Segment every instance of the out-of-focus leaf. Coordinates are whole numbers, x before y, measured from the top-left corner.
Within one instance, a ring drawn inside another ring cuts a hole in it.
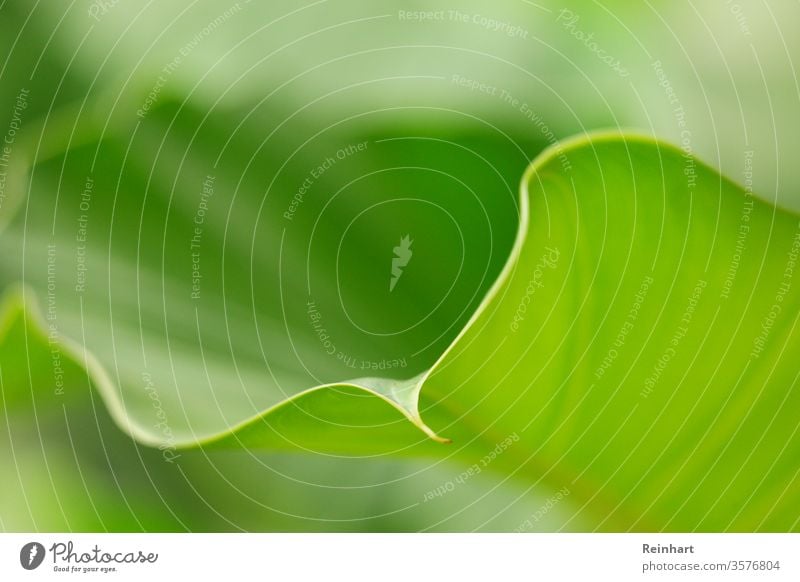
[[[506,130],[527,121],[519,106],[525,102],[557,138],[609,126],[638,127],[685,146],[741,182],[745,169],[745,152],[755,152],[749,180],[767,198],[800,209],[800,171],[794,163],[800,147],[800,91],[794,61],[800,53],[799,36],[787,33],[786,23],[798,21],[798,5],[791,2],[765,4],[759,0],[716,3],[673,2],[662,4],[606,0],[602,2],[509,0],[488,5],[480,0],[447,0],[436,4],[402,1],[324,0],[301,3],[195,0],[182,2],[118,3],[107,9],[96,9],[101,3],[63,5],[41,2],[30,10],[32,23],[53,35],[50,52],[61,56],[93,84],[92,92],[103,85],[121,93],[134,79],[152,90],[189,94],[212,105],[220,97],[242,103],[264,98],[300,105],[347,86],[363,108],[381,108],[425,98],[483,117]],[[343,102],[329,104],[328,115],[337,115]],[[395,77],[391,89],[378,80]]]

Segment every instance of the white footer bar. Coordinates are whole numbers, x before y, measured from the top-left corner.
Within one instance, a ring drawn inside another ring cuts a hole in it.
[[[800,581],[800,534],[1,534],[0,539],[0,580],[172,580],[194,576],[201,580],[294,580],[356,581],[383,582],[418,580],[545,580],[550,581],[609,580]]]

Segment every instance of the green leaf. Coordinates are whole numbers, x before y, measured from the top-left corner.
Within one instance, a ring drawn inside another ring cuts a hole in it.
[[[653,140],[623,135],[594,135],[555,145],[531,165],[518,200],[506,179],[525,152],[506,136],[487,137],[485,127],[447,141],[437,137],[437,110],[429,122],[410,126],[422,113],[400,110],[344,119],[345,131],[294,126],[259,112],[208,117],[183,104],[167,102],[134,123],[134,104],[124,103],[105,120],[106,108],[64,113],[39,139],[50,149],[32,168],[27,205],[4,239],[3,274],[16,272],[26,286],[9,327],[29,341],[30,325],[52,325],[65,358],[83,364],[121,428],[166,452],[200,445],[303,449],[338,453],[452,456],[461,467],[490,468],[531,488],[562,492],[573,509],[562,528],[702,530],[796,530],[798,501],[797,333],[798,297],[792,284],[800,237],[798,216],[765,204],[682,151]],[[409,234],[414,255],[393,289],[392,251]],[[209,206],[200,225],[200,284],[193,280],[192,240],[201,203]],[[6,333],[0,351],[4,362],[20,359],[22,345]],[[314,181],[289,219],[294,194],[310,175]],[[381,374],[355,374],[351,361],[376,369]],[[365,150],[336,156],[337,151],[365,141]],[[56,144],[57,136],[73,136],[75,143]],[[424,435],[453,439],[448,447]],[[5,387],[30,386],[20,377]],[[52,365],[34,371],[45,379]]]
[[[248,422],[236,436],[251,445],[289,447],[296,438],[343,450],[396,450],[435,437],[420,418],[417,406],[419,379],[463,327],[507,258],[516,226],[517,188],[504,177],[520,173],[537,142],[517,143],[501,133],[485,135],[485,123],[452,111],[408,108],[354,115],[333,126],[310,127],[298,117],[232,111],[211,117],[166,97],[142,119],[136,114],[139,100],[127,100],[106,120],[107,103],[94,104],[90,111],[70,109],[29,133],[31,157],[39,155],[29,177],[30,193],[4,244],[3,274],[24,284],[14,304],[21,331],[36,319],[53,344],[53,355],[84,364],[119,425],[143,442],[162,447],[190,446],[228,436],[232,427]],[[440,138],[443,119],[456,118],[474,129],[462,137]],[[410,239],[413,259],[395,270],[395,250]],[[8,340],[10,360],[18,360],[19,343]],[[13,385],[28,386],[25,376]]]
[[[461,443],[477,437],[494,444],[510,433],[521,438],[499,461],[510,476],[574,491],[575,517],[590,516],[597,529],[740,531],[797,530],[800,501],[800,398],[798,365],[800,300],[797,287],[800,222],[798,216],[766,204],[678,149],[644,138],[611,134],[571,140],[537,159],[522,181],[530,206],[531,223],[512,274],[435,370],[422,394],[431,400],[432,411],[447,410],[455,418],[451,424],[431,426]]]

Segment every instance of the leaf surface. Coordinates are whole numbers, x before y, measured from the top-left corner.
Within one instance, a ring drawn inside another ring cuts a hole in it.
[[[798,297],[794,281],[800,236],[799,217],[758,200],[689,155],[663,143],[624,134],[599,134],[559,143],[535,160],[525,175],[519,199],[505,179],[525,150],[508,137],[445,140],[407,127],[402,109],[381,126],[404,130],[375,136],[376,119],[315,141],[292,143],[293,135],[314,135],[261,116],[264,141],[236,131],[246,125],[204,117],[182,104],[168,103],[135,124],[125,106],[105,120],[89,112],[67,113],[58,121],[56,134],[74,136],[61,147],[44,137],[48,148],[31,169],[27,202],[5,237],[4,277],[18,276],[26,286],[10,304],[1,353],[5,370],[22,356],[17,338],[52,332],[66,360],[84,366],[119,425],[144,443],[170,448],[237,445],[369,455],[389,453],[454,457],[466,466],[478,463],[530,487],[569,492],[573,518],[602,529],[797,530],[800,404],[797,391]],[[392,250],[411,234],[414,253],[393,290]],[[48,362],[6,378],[6,386],[28,386],[24,372],[48,376]],[[285,217],[299,188],[312,175],[313,183],[291,217]],[[369,145],[340,159],[337,151],[361,143]],[[192,255],[193,236],[199,235],[200,268]]]

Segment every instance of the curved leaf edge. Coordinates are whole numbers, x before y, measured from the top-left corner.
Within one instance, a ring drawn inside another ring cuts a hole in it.
[[[451,443],[450,439],[440,436],[423,419],[419,406],[421,393],[429,377],[442,367],[450,353],[501,292],[516,267],[529,230],[530,217],[528,183],[557,157],[567,155],[572,151],[606,142],[642,143],[684,155],[686,154],[673,144],[634,130],[610,129],[586,132],[551,144],[534,159],[523,174],[518,191],[519,222],[514,242],[503,268],[466,324],[430,368],[416,377],[400,381],[383,378],[361,378],[317,385],[290,396],[220,432],[170,443],[169,446],[183,450],[239,442],[237,435],[265,423],[273,413],[295,405],[302,399],[320,394],[325,391],[346,388],[355,389],[376,397],[399,412],[428,439],[440,444]],[[61,333],[56,341],[48,337],[46,321],[34,291],[21,283],[16,283],[6,290],[0,303],[0,350],[5,350],[8,333],[17,318],[21,318],[27,340],[28,332],[44,345],[56,343],[66,357],[83,369],[92,385],[96,389],[117,426],[141,444],[153,447],[165,447],[165,441],[129,415],[113,379],[103,364],[88,348]],[[711,166],[692,156],[697,163],[710,169],[719,175],[721,180],[729,180]],[[25,195],[19,195],[14,206],[18,210]],[[20,175],[27,175],[31,165],[26,165]],[[10,217],[0,223],[0,230],[9,221]]]

